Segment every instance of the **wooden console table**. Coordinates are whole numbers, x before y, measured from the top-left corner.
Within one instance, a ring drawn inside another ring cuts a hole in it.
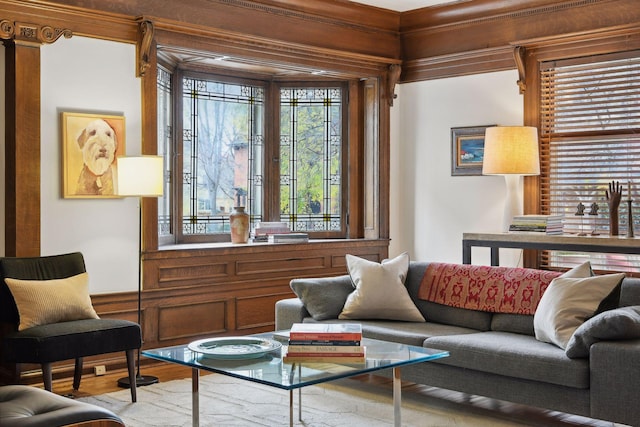
[[[629,238],[622,236],[617,237],[601,236],[580,236],[567,234],[561,235],[553,235],[526,233],[463,233],[463,264],[471,264],[471,247],[489,247],[491,251],[491,266],[499,266],[499,248],[506,248],[548,250],[560,250],[582,252],[617,253],[624,254],[640,254],[640,237]]]

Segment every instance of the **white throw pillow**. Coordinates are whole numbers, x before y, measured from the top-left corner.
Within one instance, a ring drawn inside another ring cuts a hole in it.
[[[391,260],[384,260],[381,264],[351,255],[346,255],[347,267],[351,278],[356,289],[349,295],[338,319],[380,319],[425,322],[424,318],[411,299],[404,283],[407,275],[409,264],[409,255],[404,253]]]
[[[613,274],[583,278],[559,277],[554,279],[546,290],[541,299],[534,316],[534,323],[535,337],[540,341],[552,343],[565,350],[569,340],[577,328],[589,318],[593,316],[601,303],[621,282],[626,277],[624,273]]]

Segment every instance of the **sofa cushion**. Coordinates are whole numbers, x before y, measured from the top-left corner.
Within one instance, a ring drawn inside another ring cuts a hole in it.
[[[354,289],[351,279],[349,275],[344,276],[323,278],[313,278],[293,279],[290,283],[291,288],[304,305],[309,314],[316,320],[333,319],[337,318],[344,306],[346,300],[348,296]]]
[[[487,312],[483,312],[474,310],[468,310],[422,300],[417,297],[424,273],[430,264],[427,262],[411,262],[405,285],[416,306],[423,315],[429,322],[433,322],[485,331],[490,330],[490,326],[492,314]]]
[[[553,278],[557,277],[561,273],[532,269],[500,267],[439,263],[431,263],[426,271],[418,294],[419,298],[438,303],[467,309],[503,313],[533,314],[542,294]]]
[[[508,332],[533,336],[535,336],[533,321],[534,315],[505,314],[501,313],[495,313],[492,318],[490,330],[495,331]]]
[[[574,332],[585,320],[594,315],[602,302],[606,300],[607,296],[616,291],[624,278],[625,273],[619,273],[585,278],[574,278],[562,277],[554,279],[544,294],[534,316],[534,327],[536,339],[555,344],[564,350]]]
[[[346,260],[349,273],[355,289],[348,297],[339,316],[340,319],[378,319],[412,321],[426,321],[413,302],[404,284],[409,266],[409,257],[407,253],[403,253],[395,258],[378,263],[351,255],[346,255]]]
[[[93,307],[89,293],[88,282],[88,275],[86,272],[63,279],[43,280],[25,280],[10,278],[5,278],[5,282],[10,290],[16,304],[19,315],[19,327],[20,331],[36,326],[68,321],[99,318]]]
[[[510,377],[543,382],[581,389],[587,389],[590,385],[589,362],[585,359],[569,359],[563,350],[553,345],[538,341],[531,336],[492,331],[473,334],[449,336],[439,336],[426,339],[425,346],[436,348],[450,352],[450,357],[437,360],[433,362]]]
[[[640,306],[632,306],[606,311],[595,316],[588,320],[577,328],[571,337],[567,345],[566,350],[567,356],[571,358],[588,357],[590,346],[597,341],[606,340],[616,340],[640,338]]]
[[[535,335],[534,326],[534,315],[509,314],[497,313],[493,315],[491,322],[491,330],[497,331],[508,332],[523,334],[534,336]],[[567,271],[558,277],[589,277],[593,276],[593,272],[591,268],[590,262],[587,261]]]
[[[426,322],[410,322],[379,320],[363,320],[361,321],[347,321],[361,324],[364,337],[418,346],[422,346],[427,338],[435,336],[448,335],[456,335],[474,333],[478,333],[476,329],[464,328],[436,323]],[[346,323],[336,319],[322,322],[323,323]],[[309,322],[313,320],[307,318],[304,322]]]

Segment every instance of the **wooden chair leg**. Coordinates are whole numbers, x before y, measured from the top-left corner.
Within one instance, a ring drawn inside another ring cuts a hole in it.
[[[132,401],[134,404],[137,400],[137,390],[136,377],[135,354],[136,354],[134,349],[126,350],[127,368],[128,366],[129,381]]]
[[[52,367],[51,363],[42,363],[41,366],[45,390],[49,391],[50,393],[52,390]]]
[[[82,375],[83,361],[83,357],[79,357],[75,359],[74,377],[73,384],[73,388],[74,390],[78,390],[80,385]]]

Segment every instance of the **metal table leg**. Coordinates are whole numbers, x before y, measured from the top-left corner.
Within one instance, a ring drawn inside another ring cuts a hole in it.
[[[199,369],[195,368],[192,368],[192,427],[199,427]]]
[[[394,427],[401,427],[401,372],[399,367],[393,367],[393,393],[394,415]]]
[[[289,426],[292,427],[293,427],[293,390],[289,390],[289,420],[290,418]]]

